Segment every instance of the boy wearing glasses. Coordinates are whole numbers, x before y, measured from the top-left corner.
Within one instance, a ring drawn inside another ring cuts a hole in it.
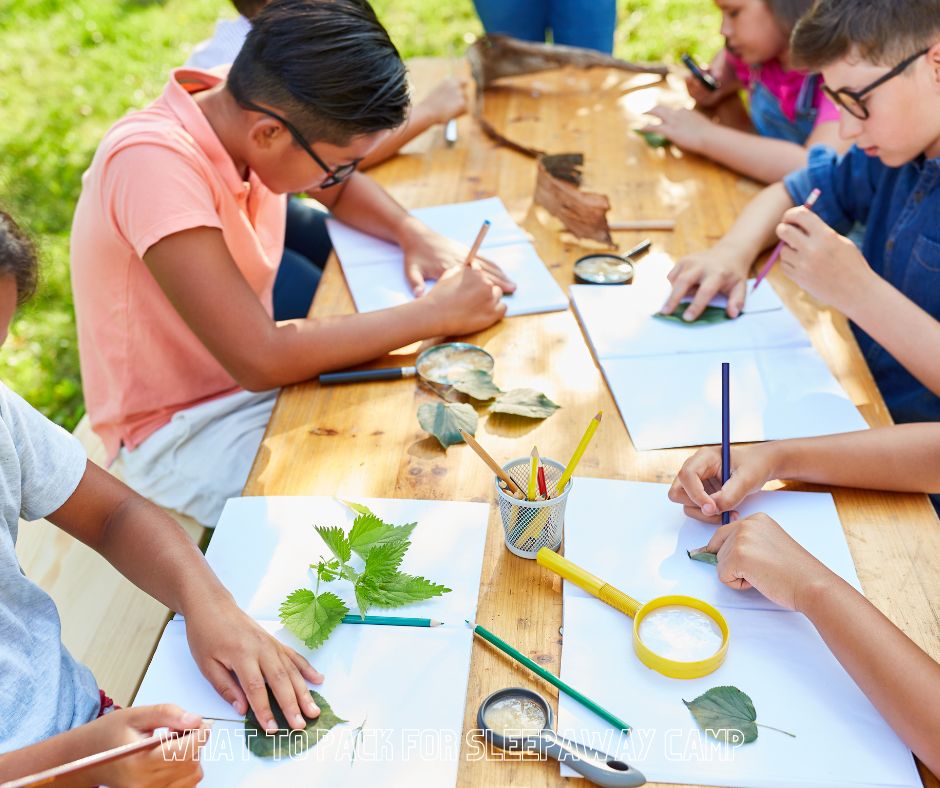
[[[360,363],[420,339],[479,331],[500,319],[506,308],[499,297],[515,288],[496,267],[478,258],[471,267],[462,265],[467,252],[410,217],[392,198],[355,167],[405,118],[408,104],[405,66],[366,0],[276,0],[261,12],[227,77],[186,69],[175,70],[161,98],[124,118],[108,132],[85,175],[73,223],[71,262],[85,398],[92,426],[105,443],[109,461],[121,456],[126,481],[150,499],[214,527],[226,498],[238,494],[246,479],[280,386],[308,379],[323,371]],[[272,289],[284,246],[286,194],[311,191],[340,220],[403,247],[406,274],[419,298],[397,308],[362,314],[276,321],[272,315]],[[438,284],[424,295],[424,280],[438,277]]]
[[[940,43],[940,0],[820,0],[795,28],[790,46],[795,66],[823,73],[828,94],[840,109],[840,135],[854,145],[841,159],[827,148],[813,148],[808,166],[766,189],[750,203],[726,236],[712,249],[684,258],[669,275],[674,287],[663,311],[674,309],[685,294],[696,294],[684,317],[693,321],[718,292],[728,295],[728,315],[737,318],[744,306],[746,277],[753,261],[777,236],[785,242],[779,267],[813,296],[845,313],[895,422],[940,421],[940,366],[936,360],[940,341]],[[867,225],[861,251],[844,236],[857,221]],[[814,188],[822,190],[813,212],[799,206]]]

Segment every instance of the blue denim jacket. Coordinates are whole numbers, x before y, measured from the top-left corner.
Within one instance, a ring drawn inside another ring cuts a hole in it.
[[[795,204],[801,204],[815,186],[822,191],[814,211],[837,231],[846,234],[856,222],[867,225],[862,251],[872,269],[935,318],[940,320],[940,158],[921,158],[898,168],[889,167],[855,147],[841,157],[824,145],[810,149],[808,166],[785,177],[784,183]],[[940,421],[940,399],[919,382],[893,357],[868,335],[853,324],[852,329],[895,422]]]

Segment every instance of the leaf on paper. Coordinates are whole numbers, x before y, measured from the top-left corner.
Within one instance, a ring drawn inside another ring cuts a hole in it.
[[[373,514],[371,510],[365,505],[339,498],[337,499],[345,506],[358,514]]]
[[[444,449],[451,445],[464,442],[459,430],[463,430],[469,434],[475,435],[478,419],[477,414],[473,407],[466,403],[426,403],[419,406],[417,414],[418,420],[421,427],[436,438]]]
[[[560,406],[552,401],[544,394],[533,389],[522,388],[524,389],[516,389],[500,394],[495,401],[490,410],[495,413],[503,413],[522,416],[537,419],[543,419],[552,415]]]
[[[706,547],[702,547],[687,551],[688,557],[692,560],[714,565],[718,564],[717,554],[709,552]]]
[[[480,401],[488,401],[500,394],[501,390],[494,383],[491,372],[487,370],[474,369],[465,371],[454,377],[451,385],[458,391]]]
[[[303,641],[308,649],[316,649],[324,642],[349,611],[345,603],[333,593],[324,591],[316,594],[309,589],[298,589],[289,595],[279,608],[279,617],[287,629]]]
[[[258,757],[277,758],[294,756],[314,746],[336,725],[347,722],[336,715],[327,701],[318,693],[311,690],[310,693],[320,710],[319,716],[313,719],[305,717],[307,724],[305,728],[297,730],[291,729],[270,687],[268,687],[268,700],[279,731],[269,735],[258,721],[253,710],[249,709],[244,725],[249,750]]]
[[[356,586],[356,597],[362,612],[364,601],[366,607],[397,607],[449,593],[451,589],[423,578],[398,572],[388,579],[377,580],[366,575],[362,576]]]
[[[358,516],[355,520],[349,534],[348,538],[352,551],[364,559],[368,558],[370,551],[380,545],[406,541],[415,527],[417,523],[410,523],[398,526],[388,524],[372,513]]]
[[[722,323],[732,319],[727,314],[724,307],[712,306],[706,306],[700,316],[694,321],[685,321],[682,316],[689,306],[689,303],[680,303],[673,312],[668,314],[660,312],[655,313],[652,317],[662,320],[680,323],[689,326],[695,326]]]
[[[683,700],[699,726],[707,735],[732,744],[750,743],[756,740],[758,736],[755,707],[749,696],[733,686],[722,686],[713,688],[690,702]]]
[[[337,559],[343,563],[349,561],[351,557],[350,543],[347,539],[342,529],[338,527],[332,527],[314,526],[317,532]]]
[[[365,561],[365,566],[362,576],[377,580],[391,578],[395,576],[406,552],[410,546],[410,542],[405,540],[375,546],[369,553]]]

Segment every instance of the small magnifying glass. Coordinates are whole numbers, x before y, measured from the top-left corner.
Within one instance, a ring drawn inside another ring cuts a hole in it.
[[[595,784],[613,788],[642,785],[647,781],[641,772],[607,754],[561,737],[553,729],[552,711],[546,699],[538,693],[524,688],[507,688],[491,694],[482,702],[477,715],[478,728],[483,731],[485,739],[498,749],[513,752],[537,753],[543,757],[550,757],[568,766]]]
[[[494,358],[481,347],[469,343],[459,342],[449,342],[428,348],[419,354],[414,366],[360,370],[351,370],[320,374],[319,379],[320,385],[386,380],[397,380],[416,376],[425,383],[443,386],[452,385],[458,377],[468,371],[477,370],[492,372],[494,365]]]
[[[645,603],[641,603],[549,549],[543,548],[537,553],[537,562],[634,619],[633,628],[633,643],[636,654],[644,665],[671,678],[689,679],[702,677],[716,670],[723,662],[727,653],[729,638],[729,628],[722,614],[710,604],[692,597],[681,595],[662,596]]]
[[[634,275],[633,259],[638,258],[648,251],[651,245],[651,240],[645,240],[623,255],[618,255],[610,253],[601,253],[591,254],[578,258],[574,265],[574,274],[577,281],[589,284],[602,284],[606,285],[625,284],[631,281]]]

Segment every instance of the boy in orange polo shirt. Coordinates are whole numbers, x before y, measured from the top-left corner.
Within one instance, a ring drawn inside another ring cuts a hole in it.
[[[408,102],[405,68],[388,35],[365,0],[275,0],[258,17],[227,78],[193,70],[175,70],[163,95],[148,107],[125,117],[108,132],[85,176],[73,223],[71,261],[85,398],[92,426],[105,442],[110,460],[121,454],[126,479],[148,498],[214,526],[226,498],[240,493],[268,420],[278,387],[314,377],[322,371],[360,363],[422,338],[477,332],[501,318],[506,308],[499,297],[515,288],[495,266],[478,258],[470,268],[461,264],[467,251],[413,219],[355,166],[405,119]],[[405,273],[419,298],[403,306],[365,314],[275,322],[272,316],[272,288],[283,249],[286,193],[311,192],[343,222],[400,245],[405,253]],[[424,279],[439,278],[437,285],[425,294]]]

